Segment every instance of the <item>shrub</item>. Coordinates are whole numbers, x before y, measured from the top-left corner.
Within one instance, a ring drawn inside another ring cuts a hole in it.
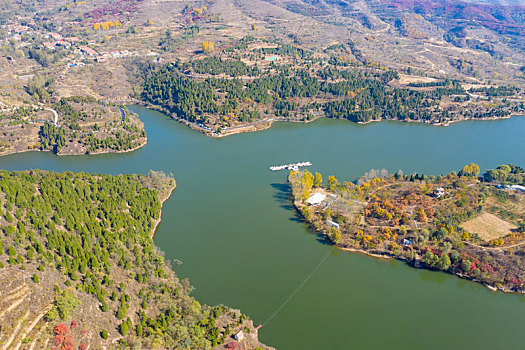
[[[128,325],[126,321],[123,321],[121,325],[120,326],[120,332],[124,337],[127,333],[129,329],[128,326]]]

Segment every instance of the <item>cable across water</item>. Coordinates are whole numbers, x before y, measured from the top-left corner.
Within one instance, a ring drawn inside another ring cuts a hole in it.
[[[299,285],[290,295],[276,310],[262,325],[263,326],[264,326],[271,321],[298,292],[308,281],[325,261],[332,252],[332,249],[329,249],[328,253],[324,256],[321,260],[314,268],[310,273]]]

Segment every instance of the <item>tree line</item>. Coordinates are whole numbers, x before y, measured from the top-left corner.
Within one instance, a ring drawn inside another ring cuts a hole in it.
[[[194,122],[206,122],[211,115],[243,114],[242,121],[253,121],[253,109],[280,116],[287,117],[312,114],[319,111],[328,117],[347,119],[356,122],[365,122],[377,119],[440,121],[455,116],[439,106],[444,97],[465,92],[459,83],[454,81],[447,81],[446,85],[429,91],[420,91],[392,87],[388,83],[397,77],[397,72],[349,69],[343,70],[329,66],[314,72],[299,68],[295,69],[287,65],[278,66],[272,74],[261,74],[249,81],[211,77],[204,79],[187,78],[182,72],[189,69],[208,74],[226,74],[232,76],[257,74],[257,67],[251,68],[239,61],[223,61],[217,58],[210,58],[190,63],[167,64],[155,71],[144,72],[145,79],[142,96],[145,101],[162,107],[182,119]],[[245,110],[247,105],[253,106],[251,111]],[[299,100],[307,98],[309,102],[304,103]],[[507,112],[500,108],[502,114]]]

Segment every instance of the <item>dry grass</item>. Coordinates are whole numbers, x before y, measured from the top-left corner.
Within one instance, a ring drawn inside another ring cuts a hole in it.
[[[413,76],[403,74],[399,74],[399,84],[406,85],[410,84],[411,83],[418,83],[423,82],[421,83],[433,82],[437,81],[437,79],[429,77],[425,77]]]
[[[495,213],[509,213],[510,215],[505,216],[504,219],[513,223],[513,224],[517,224],[525,218],[525,194],[517,191],[505,191],[511,196],[506,200],[502,200],[493,195],[489,196],[486,201],[486,207]]]
[[[503,220],[496,216],[487,212],[483,212],[482,214],[473,219],[466,222],[461,225],[463,229],[470,233],[475,233],[479,235],[483,240],[489,241],[510,234],[513,229],[517,228],[516,226],[508,222]]]

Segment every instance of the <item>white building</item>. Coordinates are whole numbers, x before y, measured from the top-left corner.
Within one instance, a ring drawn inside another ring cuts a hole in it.
[[[242,341],[244,338],[244,334],[242,330],[240,331],[233,336],[234,339],[238,341]]]
[[[341,226],[337,223],[331,220],[327,220],[326,223],[328,225],[337,229],[341,228],[339,227]]]
[[[509,188],[509,189],[522,191],[525,192],[525,186],[517,185],[512,185],[507,187]]]
[[[327,196],[321,193],[313,193],[306,201],[307,204],[313,206],[319,205],[321,203],[325,200],[326,197]]]

